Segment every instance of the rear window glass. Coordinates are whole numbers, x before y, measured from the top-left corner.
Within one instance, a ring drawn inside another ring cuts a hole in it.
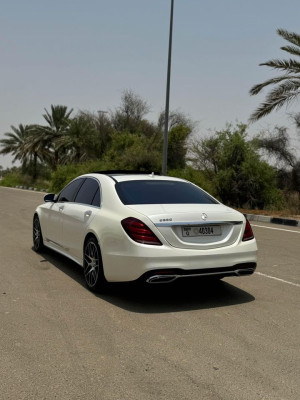
[[[172,181],[149,181],[137,180],[135,181],[130,181],[120,182],[116,184],[116,190],[120,199],[125,205],[144,204],[218,204],[218,202],[198,187],[188,182]]]

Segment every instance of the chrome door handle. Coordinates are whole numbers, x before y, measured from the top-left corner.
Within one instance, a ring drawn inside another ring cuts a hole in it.
[[[89,217],[92,213],[92,211],[86,211],[85,214],[86,217]]]
[[[64,207],[65,206],[60,206],[59,209],[59,211],[63,211]]]

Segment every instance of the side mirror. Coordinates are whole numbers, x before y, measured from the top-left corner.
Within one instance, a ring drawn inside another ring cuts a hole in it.
[[[44,202],[55,202],[55,196],[57,195],[50,193],[52,194],[49,194],[45,195],[44,200]]]

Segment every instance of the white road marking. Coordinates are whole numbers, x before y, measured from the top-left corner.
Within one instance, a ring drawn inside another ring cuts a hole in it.
[[[272,276],[259,272],[255,272],[255,274],[266,277],[272,279],[285,283],[289,284],[293,286],[300,287],[300,284],[295,283],[288,281],[278,278]]]
[[[300,231],[289,230],[287,229],[278,228],[270,227],[259,225],[251,224],[251,226],[263,228],[267,229],[276,230],[282,231],[295,233],[300,234]]]

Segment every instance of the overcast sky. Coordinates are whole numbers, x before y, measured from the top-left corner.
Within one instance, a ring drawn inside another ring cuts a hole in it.
[[[165,100],[170,9],[171,0],[0,0],[0,72],[1,80],[0,117],[0,137],[10,130],[10,125],[43,123],[42,114],[45,108],[50,109],[51,104],[61,104],[77,110],[81,109],[93,111],[113,109],[119,105],[123,89],[131,89],[148,101],[152,108],[148,119],[156,120],[158,113],[164,108]],[[198,124],[199,135],[210,129],[223,129],[226,123],[238,121],[246,123],[251,113],[265,96],[249,97],[249,90],[252,86],[277,75],[267,67],[257,65],[272,58],[282,58],[287,56],[280,48],[286,42],[275,33],[278,27],[299,33],[300,0],[208,0],[175,0],[170,108],[187,112]],[[290,126],[291,136],[294,132],[285,108],[252,125],[249,132],[254,134],[264,129],[272,129],[276,124]],[[0,165],[6,167],[11,165],[11,156],[0,156]],[[299,111],[299,103],[287,111]]]

